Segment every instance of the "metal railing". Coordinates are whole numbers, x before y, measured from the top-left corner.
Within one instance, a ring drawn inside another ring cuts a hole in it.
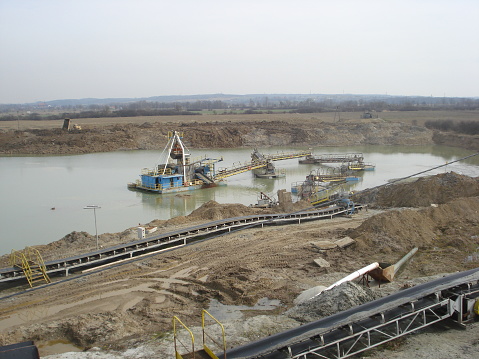
[[[302,151],[294,153],[286,153],[270,154],[264,155],[265,160],[270,160],[275,161],[291,159],[295,158],[299,158],[312,155],[312,153],[309,149],[308,151]]]
[[[268,161],[264,160],[265,161],[254,161],[248,162],[241,164],[241,163],[235,166],[228,168],[221,169],[217,172],[213,178],[215,181],[223,179],[228,177],[260,168],[267,166]]]
[[[354,162],[363,162],[364,158],[362,153],[349,153],[347,154],[325,154],[315,155],[317,156],[310,155],[308,159],[312,160],[316,163],[331,163]]]
[[[218,348],[222,349],[223,353],[223,358],[226,359],[226,345],[225,330],[223,325],[214,317],[210,313],[203,309],[202,312],[202,321],[203,343],[203,348],[210,357],[214,359],[220,359],[213,352],[206,344],[206,338],[210,339]],[[216,324],[220,326],[222,335],[222,339],[221,344],[211,336],[206,333],[205,326],[205,314],[209,316]]]
[[[27,247],[22,251],[12,250],[10,257],[10,264],[14,267],[18,267],[22,269],[27,280],[30,286],[33,287],[33,283],[40,280],[50,283],[51,281],[46,271],[46,267],[44,263],[43,259],[40,253],[37,249],[31,247]]]
[[[174,316],[172,320],[173,326],[174,342],[175,358],[177,359],[181,359],[183,358],[181,354],[179,353],[178,348],[178,344],[190,353],[193,353],[193,355],[192,359],[196,358],[195,357],[194,354],[195,351],[194,346],[194,337],[192,332],[178,317]],[[178,333],[176,323],[180,324],[183,328],[187,330],[190,336],[191,340],[191,350],[189,349],[187,345],[180,341],[178,337]]]

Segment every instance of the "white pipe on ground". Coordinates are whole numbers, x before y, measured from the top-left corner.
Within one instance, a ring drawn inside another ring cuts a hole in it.
[[[324,290],[324,291],[332,289],[333,288],[345,282],[353,280],[365,274],[374,269],[379,268],[379,262],[375,262],[358,270],[352,273],[338,281],[334,283],[330,286],[325,289]],[[321,291],[321,292],[312,297],[313,298],[322,293],[323,291]]]

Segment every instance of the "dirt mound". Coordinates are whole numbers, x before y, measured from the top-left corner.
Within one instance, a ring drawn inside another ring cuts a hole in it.
[[[180,216],[172,218],[168,220],[154,220],[146,225],[172,229],[178,229],[193,225],[227,218],[232,218],[256,214],[273,213],[273,209],[254,208],[239,204],[220,204],[215,201],[208,201],[187,216]],[[96,237],[86,232],[79,232],[73,231],[61,239],[45,245],[38,245],[33,247],[40,251],[44,260],[46,261],[73,256],[78,254],[96,250]],[[101,249],[118,244],[130,242],[137,239],[136,228],[131,228],[119,233],[106,233],[99,235],[99,242]],[[10,267],[9,255],[0,256],[0,267]],[[302,202],[297,206],[305,206]]]
[[[433,138],[434,143],[438,145],[443,145],[464,148],[475,151],[479,151],[479,135],[470,135],[460,134],[448,132],[434,131]]]
[[[86,248],[94,249],[96,245],[96,238],[86,232],[79,232],[73,231],[61,239],[45,245],[32,246],[39,251],[45,261],[51,260],[57,258],[59,258],[58,255],[62,255],[62,259],[80,252]],[[10,255],[7,254],[0,257],[0,267],[9,267],[10,265],[9,261]],[[72,252],[72,248],[76,249]]]
[[[272,208],[259,208],[249,207],[242,204],[235,203],[231,204],[221,204],[213,200],[212,200],[205,203],[188,215],[175,217],[168,220],[155,220],[149,223],[150,226],[156,226],[164,228],[181,227],[186,225],[190,226],[196,223],[204,223],[210,221],[214,221],[229,218],[233,218],[257,214],[274,213],[281,213],[285,212],[285,207],[280,205]],[[289,211],[295,211],[311,207],[310,203],[307,201],[300,201],[293,203],[288,207]]]
[[[381,253],[403,252],[416,247],[425,250],[429,247],[433,248],[460,247],[465,250],[470,247],[471,252],[479,244],[477,233],[479,226],[479,196],[469,198],[461,198],[439,206],[420,209],[407,209],[390,211],[376,215],[363,222],[359,227],[350,231],[348,235],[355,239],[360,249],[373,249]]]
[[[14,337],[19,335],[34,340],[38,340],[48,338],[65,338],[72,343],[80,347],[87,348],[91,347],[97,341],[99,337],[113,341],[133,335],[142,331],[142,327],[146,323],[141,323],[138,319],[121,312],[103,312],[105,313],[87,314],[82,314],[74,317],[52,321],[46,326],[42,324],[35,324],[27,327],[17,328],[7,333],[6,337]]]
[[[188,215],[175,217],[168,220],[155,220],[149,223],[150,226],[156,226],[164,228],[180,228],[186,226],[186,225],[191,226],[197,223],[202,223],[219,220],[227,218],[232,218],[256,214],[267,213],[271,213],[271,209],[264,209],[248,207],[241,204],[221,204],[213,200],[212,200],[205,203]]]
[[[431,244],[437,235],[435,223],[422,212],[415,210],[397,210],[379,214],[365,221],[362,225],[348,233],[350,237],[356,240],[358,246],[368,248],[373,248],[382,252],[392,252],[418,246],[426,246]]]
[[[58,244],[62,242],[70,244],[76,244],[85,242],[85,240],[89,240],[88,241],[92,239],[92,236],[86,232],[78,232],[74,231],[70,233],[63,237],[62,241],[58,241],[51,244]]]
[[[285,314],[294,319],[303,323],[312,322],[331,315],[373,300],[377,297],[371,289],[364,287],[353,282],[344,282],[344,283],[322,293],[305,302],[301,303],[287,311]]]
[[[433,204],[442,204],[460,197],[466,197],[479,196],[479,178],[473,178],[455,173],[455,171],[428,177],[422,177],[411,183],[399,183],[370,190],[365,190],[354,195],[354,200],[359,203],[369,204],[372,207],[390,208],[397,207],[424,207]]]
[[[81,232],[73,231],[62,238],[58,240],[45,245],[41,245],[31,246],[40,252],[44,261],[49,261],[74,256],[83,253],[91,252],[96,250],[96,236],[83,231]],[[127,243],[137,239],[137,234],[136,229],[131,228],[119,233],[106,233],[99,235],[98,243],[100,248],[104,248],[123,243]],[[10,255],[7,254],[0,257],[0,268],[10,267],[9,259]]]
[[[207,202],[187,216],[188,218],[196,220],[217,220],[225,218],[231,218],[238,217],[260,213],[266,212],[262,209],[251,208],[241,204],[220,204],[217,202],[212,200]]]
[[[85,126],[79,131],[62,131],[58,122],[58,128],[40,130],[36,129],[12,130],[0,133],[0,154],[74,154],[138,149],[161,150],[166,143],[167,131],[174,129],[179,129],[186,134],[185,140],[191,148],[222,148],[282,146],[335,146],[346,142],[352,145],[375,144],[394,144],[403,145],[432,143],[432,131],[420,126],[374,119],[367,122],[355,123],[344,122],[336,124],[318,120],[310,121],[297,121],[290,125],[296,115],[288,115],[282,122],[275,119],[285,117],[272,114],[268,120],[259,121],[256,117],[250,117],[246,120],[231,120],[227,118],[221,121],[204,121],[205,116],[191,116],[188,123],[165,122],[157,118],[148,124],[142,123],[126,123],[109,125]],[[114,121],[121,122],[120,118]]]

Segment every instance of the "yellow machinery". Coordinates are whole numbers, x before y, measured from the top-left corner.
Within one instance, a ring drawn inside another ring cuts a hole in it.
[[[44,281],[48,283],[52,282],[46,272],[46,268],[42,257],[38,250],[34,248],[30,247],[26,247],[23,251],[19,251],[13,250],[10,256],[10,263],[12,267],[17,267],[22,269],[28,282],[31,288],[34,282]]]

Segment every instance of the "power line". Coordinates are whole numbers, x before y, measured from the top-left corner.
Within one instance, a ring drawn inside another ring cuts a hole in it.
[[[358,193],[362,192],[379,188],[385,186],[390,185],[399,181],[401,181],[421,174],[426,173],[431,171],[448,165],[454,163],[459,162],[472,157],[479,155],[479,152],[472,154],[461,158],[450,162],[446,162],[445,164],[439,165],[423,171],[415,173],[411,175],[397,179],[394,180],[385,184],[382,184],[374,187],[368,188],[358,192]]]

